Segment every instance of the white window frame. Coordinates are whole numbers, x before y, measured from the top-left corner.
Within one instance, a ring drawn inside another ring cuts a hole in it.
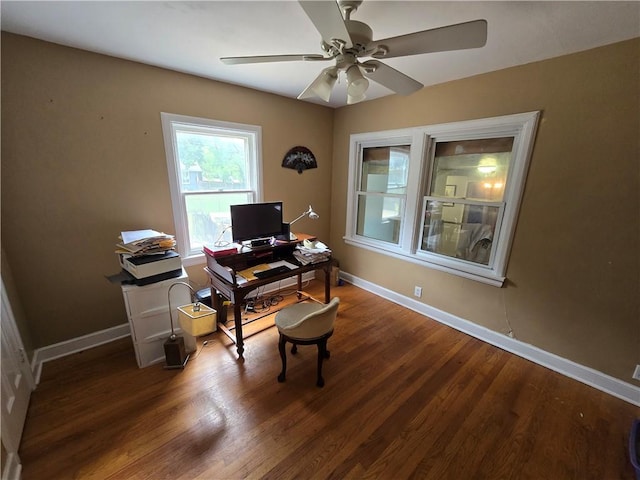
[[[349,204],[347,210],[347,219],[345,240],[349,243],[353,242],[360,246],[370,247],[374,250],[382,249],[387,252],[403,255],[406,250],[412,248],[411,234],[416,213],[416,205],[412,199],[417,198],[419,184],[411,179],[415,172],[421,169],[421,159],[423,155],[423,146],[424,136],[419,129],[405,129],[389,131],[358,134],[351,135],[348,192]],[[363,163],[362,153],[365,148],[407,145],[411,146],[408,169],[408,180],[405,197],[405,212],[401,227],[398,244],[392,243],[363,236],[357,234],[357,206]]]
[[[179,164],[176,134],[178,128],[215,134],[232,135],[246,138],[249,149],[249,168],[248,175],[249,185],[248,189],[239,191],[249,193],[254,202],[261,202],[263,198],[262,155],[261,127],[257,126],[161,112],[161,118],[164,140],[170,190],[174,220],[177,249],[182,258],[183,265],[188,266],[200,264],[205,261],[202,251],[191,251],[189,239],[188,222],[186,207],[186,196],[213,192],[182,192],[182,178]]]
[[[505,279],[507,264],[516,225],[540,112],[535,111],[512,115],[396,130],[351,135],[350,143],[348,198],[346,227],[344,239],[347,244],[366,249],[495,286],[501,286]],[[512,136],[514,140],[511,161],[504,196],[504,206],[496,226],[496,239],[493,243],[489,265],[483,265],[434,253],[419,249],[427,192],[429,188],[435,153],[436,142],[502,137]],[[407,198],[399,244],[394,244],[365,237],[356,234],[357,218],[357,196],[362,169],[362,152],[365,147],[398,145],[400,140],[411,145],[411,158],[409,168],[409,182],[407,186]]]

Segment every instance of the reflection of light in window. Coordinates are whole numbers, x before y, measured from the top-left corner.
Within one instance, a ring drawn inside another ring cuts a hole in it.
[[[400,189],[406,188],[407,180],[407,169],[409,162],[409,153],[410,151],[408,147],[391,147],[389,151],[389,176],[388,187],[390,192]],[[396,193],[403,193],[401,190]]]
[[[479,172],[486,174],[491,173],[496,171],[497,167],[497,162],[495,158],[491,157],[481,159],[479,163],[477,168]]]

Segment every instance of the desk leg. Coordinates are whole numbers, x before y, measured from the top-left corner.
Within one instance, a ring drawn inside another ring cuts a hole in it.
[[[301,297],[302,299],[302,276],[303,275],[299,274],[297,276],[297,295],[298,301]]]
[[[331,265],[328,266],[323,268],[324,272],[325,282],[325,303],[327,304],[331,301],[330,295],[331,269]]]
[[[219,319],[222,311],[223,303],[221,300],[219,295],[217,289],[212,286],[210,288],[212,307],[214,309],[215,309],[218,315],[217,318]]]
[[[238,355],[241,360],[243,358],[244,346],[242,326],[242,299],[237,296],[236,297],[234,305],[234,314],[236,345]]]

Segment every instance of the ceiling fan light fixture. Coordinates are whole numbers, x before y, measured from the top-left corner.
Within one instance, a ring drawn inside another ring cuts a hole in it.
[[[368,88],[369,84],[368,80],[363,76],[358,65],[353,65],[347,69],[347,79],[348,85],[347,92],[348,90],[348,95],[355,98],[364,96],[365,93]]]
[[[324,70],[314,80],[298,97],[299,99],[312,97],[314,95],[320,98],[326,102],[329,102],[332,90],[337,80],[337,74],[334,68],[329,68]]]
[[[366,95],[364,94],[363,94],[359,96],[353,96],[348,94],[347,97],[347,104],[349,105],[357,103],[362,101],[366,99]]]

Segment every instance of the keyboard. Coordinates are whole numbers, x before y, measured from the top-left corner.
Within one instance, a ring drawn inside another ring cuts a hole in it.
[[[269,278],[280,274],[290,272],[291,270],[290,268],[284,265],[283,265],[265,270],[253,272],[254,276],[259,279]]]

